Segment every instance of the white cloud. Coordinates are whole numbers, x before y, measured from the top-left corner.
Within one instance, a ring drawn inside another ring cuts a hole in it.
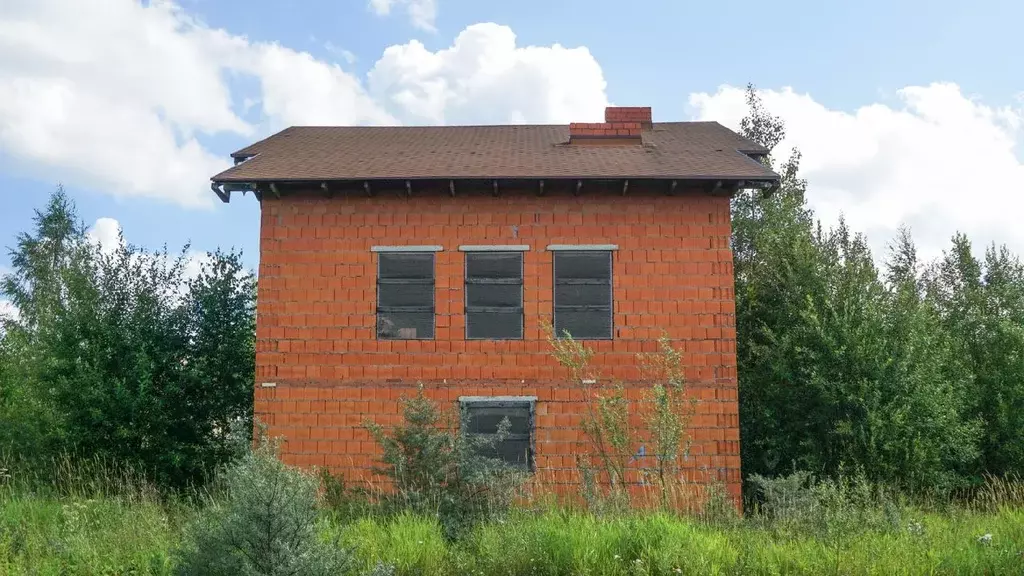
[[[1024,229],[1016,220],[1024,211],[1024,165],[1014,149],[1021,144],[1021,110],[992,107],[964,95],[956,84],[938,83],[927,86],[911,86],[898,91],[896,104],[869,103],[852,112],[828,109],[808,95],[790,89],[759,91],[767,109],[785,120],[788,135],[775,154],[781,161],[795,145],[803,152],[802,173],[809,183],[808,200],[822,221],[832,225],[843,214],[854,230],[866,232],[877,260],[886,257],[886,247],[902,223],[910,226],[922,258],[935,258],[949,246],[949,238],[958,230],[968,234],[980,252],[988,242],[1004,243],[1018,253],[1024,253]],[[699,119],[715,119],[735,129],[746,112],[743,89],[725,85],[713,94],[691,94],[690,103]]]
[[[393,124],[396,120],[367,94],[358,78],[344,71],[337,65],[318,60],[308,53],[295,51],[277,44],[250,45],[246,50],[237,54],[234,63],[238,70],[246,71],[257,77],[260,83],[262,111],[268,118],[269,128],[274,131],[292,125],[304,124],[339,125],[366,124]]]
[[[244,136],[246,141],[295,124],[394,124],[402,122],[474,123],[497,122],[564,122],[599,118],[606,99],[602,70],[586,48],[517,47],[511,29],[493,24],[470,25],[448,49],[430,52],[416,41],[386,49],[366,82],[336,65],[276,43],[254,42],[224,30],[210,28],[168,0],[154,0],[146,5],[130,0],[10,0],[0,3],[0,154],[41,177],[120,196],[155,198],[188,206],[212,206],[208,177],[230,165],[224,154],[210,152],[200,141],[201,136],[225,133]],[[432,22],[436,4],[421,0],[399,2],[417,21]],[[228,81],[237,76],[256,78],[257,94],[242,93]],[[391,1],[375,7],[388,12]]]
[[[541,122],[564,123],[571,121],[600,120],[607,102],[606,85],[601,68],[587,48],[517,46],[515,33],[508,27],[490,23],[470,25],[458,35],[451,47],[432,53],[419,41],[388,47],[367,76],[370,92],[398,111],[399,116],[410,123],[474,123]]]
[[[189,206],[211,205],[213,200],[207,183],[209,176],[229,166],[228,158],[205,149],[196,138],[201,134],[231,133],[248,136],[291,123],[359,123],[386,122],[392,119],[366,96],[358,79],[309,55],[271,43],[256,43],[227,32],[207,27],[167,0],[155,0],[146,6],[130,0],[96,0],[89,2],[58,0],[9,0],[0,4],[0,152],[44,177],[81,184],[116,195],[158,198]],[[256,127],[238,116],[227,78],[234,74],[255,76],[260,85],[261,125]]]
[[[393,7],[400,6],[406,10],[413,26],[431,32],[436,31],[435,23],[437,15],[437,5],[436,0],[370,0],[369,5],[372,11],[381,16],[389,15]]]
[[[122,230],[119,222],[115,219],[107,217],[100,217],[87,232],[87,238],[98,245],[101,251],[108,253],[112,252],[122,244],[122,240],[121,236]]]

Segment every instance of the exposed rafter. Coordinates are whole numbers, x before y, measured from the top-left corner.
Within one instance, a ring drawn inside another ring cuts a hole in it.
[[[449,192],[451,197],[455,197],[456,193],[454,180],[449,180]]]
[[[736,194],[747,186],[747,182],[741,180],[735,182],[728,186],[725,190],[726,193],[731,196]]]
[[[578,196],[580,193],[583,184],[583,180],[577,180],[576,186],[575,187],[573,191],[574,196]]]
[[[493,184],[493,188],[492,195],[496,198],[499,194],[499,186],[498,181],[499,180],[495,179],[492,184]]]
[[[626,196],[629,186],[629,180],[627,179],[628,180],[624,180],[622,190],[621,192],[622,196]]]
[[[271,182],[269,185],[271,191],[275,197],[275,198],[280,199],[281,196],[276,184],[276,183]]]
[[[211,183],[211,188],[214,193],[225,203],[230,203],[230,195],[227,191],[223,190],[219,184],[215,183]]]
[[[329,185],[327,182],[322,182],[320,187],[326,194],[328,198],[332,198],[334,194]]]
[[[369,181],[364,181],[363,186],[363,188],[365,192],[368,197],[372,197],[373,196],[373,192],[370,185]]]
[[[409,180],[405,180],[406,197],[411,197],[412,193],[411,181]]]
[[[544,196],[545,192],[544,188],[545,184],[545,182],[542,178],[539,182],[538,192],[538,196]]]
[[[670,195],[674,194],[677,187],[677,182],[676,180],[672,180],[670,184],[670,186],[667,193]]]

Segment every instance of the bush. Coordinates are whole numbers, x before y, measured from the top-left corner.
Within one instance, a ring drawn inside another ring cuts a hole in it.
[[[500,460],[482,455],[504,439],[508,432],[508,421],[503,421],[494,437],[487,439],[461,433],[449,414],[443,414],[434,403],[425,397],[421,385],[415,397],[403,399],[403,422],[389,432],[372,422],[367,425],[376,441],[383,448],[382,465],[376,471],[392,480],[395,489],[394,500],[396,505],[422,513],[437,514],[447,538],[454,539],[479,520],[508,510],[525,479],[523,474]],[[462,423],[469,419],[463,413]]]
[[[211,498],[192,526],[186,544],[181,551],[178,573],[184,575],[274,576],[279,575],[335,575],[347,569],[349,556],[339,545],[321,540],[317,534],[317,497],[319,482],[313,475],[285,465],[277,458],[273,443],[263,441],[255,450],[225,470],[219,480],[223,485],[215,487],[219,497]]]
[[[11,252],[11,273],[0,276],[0,298],[11,300],[21,319],[1,322],[0,340],[0,448],[38,461],[71,452],[76,458],[101,459],[136,469],[159,487],[180,489],[203,484],[219,466],[236,458],[238,442],[251,443],[255,344],[255,277],[243,267],[240,253],[217,251],[199,260],[199,274],[190,278],[188,247],[176,256],[165,249],[151,253],[120,241],[109,251],[89,239],[70,200],[58,190],[44,211],[37,213],[33,232],[20,234]]]
[[[753,519],[776,530],[812,532],[820,537],[832,537],[838,534],[856,534],[866,530],[884,532],[902,528],[901,510],[906,508],[893,498],[885,487],[869,482],[863,473],[818,481],[807,471],[797,471],[787,476],[768,478],[753,473],[749,479],[757,494],[758,500],[752,514]]]

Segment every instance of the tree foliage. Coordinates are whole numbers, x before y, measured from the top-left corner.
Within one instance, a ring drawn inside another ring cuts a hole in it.
[[[20,235],[11,253],[13,272],[3,280],[3,293],[16,305],[21,317],[5,326],[3,341],[4,368],[0,372],[0,396],[4,447],[26,456],[42,456],[66,451],[128,463],[138,467],[161,486],[179,486],[204,480],[212,469],[230,457],[250,433],[254,358],[254,321],[255,279],[242,266],[239,254],[216,252],[200,263],[198,275],[186,276],[187,250],[172,256],[166,250],[150,253],[122,242],[108,249],[89,239],[66,195],[59,189],[36,216],[34,231]]]
[[[1024,276],[1019,260],[1003,248],[990,248],[983,263],[974,258],[967,237],[956,235],[951,249],[939,263],[921,264],[908,229],[893,240],[883,270],[878,270],[865,240],[841,221],[834,229],[824,230],[806,203],[807,183],[798,177],[800,155],[796,149],[778,170],[782,181],[773,191],[745,190],[733,202],[734,247],[743,471],[777,477],[801,468],[824,477],[855,469],[871,480],[913,489],[957,487],[988,473],[1024,473],[1021,451],[1024,339]],[[743,134],[772,150],[785,139],[785,124],[765,110],[752,86],[748,88],[749,115],[742,123]]]

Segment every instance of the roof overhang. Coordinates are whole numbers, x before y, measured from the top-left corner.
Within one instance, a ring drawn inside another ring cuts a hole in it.
[[[347,179],[291,179],[283,180],[261,179],[244,181],[237,179],[214,179],[211,184],[212,191],[226,204],[233,193],[252,194],[260,201],[267,195],[277,198],[298,192],[318,191],[328,197],[353,194],[373,196],[379,193],[410,197],[415,193],[445,193],[453,197],[460,193],[485,193],[496,196],[507,190],[534,190],[536,194],[542,196],[553,191],[570,191],[574,197],[587,192],[616,193],[623,195],[638,191],[659,191],[671,195],[687,190],[698,190],[714,195],[733,195],[743,189],[770,189],[780,180],[777,174],[772,177],[756,178],[717,175],[674,177],[632,177],[624,176],[617,178],[600,177],[472,178],[463,177],[443,178],[385,178]]]

